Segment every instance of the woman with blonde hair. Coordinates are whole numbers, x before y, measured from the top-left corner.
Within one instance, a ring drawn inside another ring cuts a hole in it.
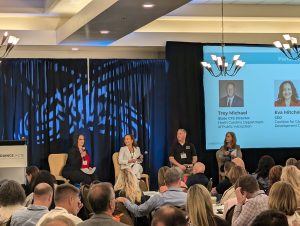
[[[284,213],[287,217],[289,225],[291,226],[300,224],[300,215],[296,212],[297,208],[297,203],[296,196],[295,192],[293,188],[289,183],[281,181],[274,183],[270,190],[269,197],[269,208],[278,210]]]
[[[138,184],[138,180],[131,170],[131,169],[126,168],[121,170],[114,187],[114,190],[116,194],[116,198],[119,197],[125,197],[131,201],[133,203],[141,203],[141,199],[142,193]]]
[[[300,206],[300,170],[295,166],[289,165],[291,166],[287,166],[283,167],[281,177],[281,181],[289,182],[293,188],[295,192],[297,201],[297,206],[299,210]]]
[[[219,217],[215,215],[214,216],[213,209],[210,194],[207,189],[207,188],[202,185],[198,184],[197,184],[190,187],[187,194],[187,199],[186,210],[188,214],[190,221],[190,225],[197,226],[225,226],[229,224],[226,221]]]

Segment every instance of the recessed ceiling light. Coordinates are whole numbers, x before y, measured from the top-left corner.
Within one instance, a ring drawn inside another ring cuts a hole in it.
[[[73,46],[72,51],[78,51],[80,49],[76,47],[74,47]]]
[[[153,8],[154,6],[154,4],[150,3],[145,3],[147,4],[143,4],[143,8]]]
[[[102,30],[101,29],[100,34],[109,34],[111,32],[108,30]]]

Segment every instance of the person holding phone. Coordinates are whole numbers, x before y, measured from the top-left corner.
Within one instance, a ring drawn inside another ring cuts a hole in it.
[[[142,172],[143,172],[143,168],[141,164],[143,160],[143,155],[142,155],[139,147],[138,147],[134,137],[132,134],[126,134],[123,140],[123,144],[124,146],[120,148],[119,154],[118,161],[122,170],[128,168],[132,170],[132,171],[138,179],[139,180],[140,180]]]

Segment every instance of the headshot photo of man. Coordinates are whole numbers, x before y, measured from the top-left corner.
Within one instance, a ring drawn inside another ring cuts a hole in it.
[[[220,80],[219,83],[219,96],[220,98],[219,103],[219,107],[242,107],[244,106],[243,93],[243,81],[241,80]]]

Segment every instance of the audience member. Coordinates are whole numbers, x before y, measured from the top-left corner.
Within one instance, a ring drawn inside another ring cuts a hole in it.
[[[52,218],[59,215],[62,215],[70,219],[76,224],[77,224],[83,221],[80,218],[76,216],[81,208],[82,206],[79,195],[79,189],[78,189],[74,186],[70,184],[61,184],[63,185],[58,185],[55,191],[54,202],[55,200],[55,208],[49,212],[47,213],[38,221],[37,226],[41,225],[45,219],[50,218]]]
[[[300,207],[300,170],[298,170],[298,168],[294,166],[284,166],[282,170],[281,181],[289,182],[292,186],[293,187],[296,194],[297,201],[297,205],[299,209]]]
[[[250,225],[257,215],[264,211],[268,209],[268,196],[264,192],[264,191],[259,189],[259,185],[257,181],[252,175],[246,175],[239,178],[235,186],[236,190],[237,204],[235,207],[232,219],[232,226],[245,226]],[[248,200],[246,203],[246,198]]]
[[[194,165],[197,161],[197,153],[195,148],[193,144],[186,141],[186,137],[187,133],[185,129],[178,129],[177,134],[177,143],[173,144],[169,152],[169,161],[170,161],[172,165],[179,167],[184,173],[190,173],[192,169],[193,163]]]
[[[92,185],[88,194],[88,199],[91,206],[95,214],[89,219],[83,222],[78,224],[78,226],[91,226],[95,225],[116,226],[125,226],[125,224],[115,221],[112,219],[112,215],[114,211],[115,207],[115,194],[112,187],[110,183],[97,183],[99,184]]]
[[[275,165],[275,161],[274,160],[271,156],[267,155],[265,155],[260,158],[258,163],[258,167],[254,174],[253,173],[254,178],[256,178],[258,182],[260,189],[265,191],[266,192],[268,191],[269,183],[268,174],[269,176],[269,170]]]
[[[229,180],[232,185],[230,188],[225,191],[220,201],[221,204],[223,204],[228,200],[234,198],[236,198],[235,192],[235,188],[234,186],[236,182],[241,176],[246,175],[247,175],[247,173],[245,169],[239,166],[233,166],[229,172],[228,175]]]
[[[228,177],[228,174],[231,169],[235,164],[233,162],[227,161],[224,165],[224,170],[225,176],[224,180],[220,182],[217,186],[212,189],[211,194],[214,195],[223,195],[224,192],[232,186],[232,185]],[[236,157],[235,159],[237,159]]]
[[[269,192],[273,184],[281,180],[280,179],[282,172],[282,168],[284,168],[280,165],[276,165],[274,166],[270,169],[268,179],[269,177],[269,188],[268,192]]]
[[[243,168],[245,168],[245,164],[243,160],[240,158],[238,157],[233,159],[230,161],[234,163],[234,164]]]
[[[116,197],[126,197],[130,202],[135,203],[141,203],[141,199],[142,193],[139,187],[137,178],[136,177],[130,169],[125,168],[125,169],[120,170],[120,172],[115,185],[114,188],[114,192],[115,190]]]
[[[282,212],[287,216],[288,222],[290,226],[296,225],[300,225],[300,215],[296,212],[297,208],[297,203],[296,196],[295,192],[293,188],[289,183],[281,181],[274,183],[270,191],[269,198],[269,208],[278,210]]]
[[[52,202],[53,193],[53,189],[52,188],[49,184],[45,183],[41,183],[37,185],[36,185],[34,189],[33,196],[34,202],[25,209],[22,209],[15,212],[12,216],[11,222],[10,226],[35,226],[36,224],[43,215],[49,212],[48,208],[49,208]]]
[[[187,198],[187,203],[186,210],[189,216],[190,221],[191,225],[212,226],[225,226],[229,224],[226,221],[219,217],[215,215],[214,216],[213,209],[210,194],[206,188],[202,185],[198,184],[191,186],[188,191]]]
[[[295,165],[300,171],[300,161],[299,159]]]
[[[205,165],[203,163],[199,162],[198,162],[194,164],[193,169],[192,171],[193,175],[189,176],[186,183],[187,187],[190,187],[195,184],[201,184],[206,187],[207,187],[209,181],[205,174],[204,175],[205,169]]]
[[[26,176],[26,181],[25,190],[26,196],[33,192],[33,182],[34,182],[37,175],[39,171],[39,168],[36,166],[29,166],[27,167],[26,168],[26,173],[25,178]]]
[[[71,220],[68,218],[67,217],[58,215],[58,216],[51,218],[49,218],[45,219],[45,221],[40,225],[43,226],[75,226],[75,223]]]
[[[12,180],[8,180],[8,181],[3,183],[0,188],[0,225],[6,225],[6,224],[10,219],[12,215],[13,214],[18,210],[23,208],[24,210],[23,204],[25,200],[25,192],[21,185],[17,182]]]
[[[287,219],[287,217],[281,212],[277,210],[268,210],[261,212],[255,219],[252,223],[251,226],[289,226]]]
[[[297,163],[297,159],[293,158],[290,158],[286,160],[286,166],[293,165],[295,165]]]
[[[163,206],[165,207],[161,207],[158,211],[156,211],[152,220],[151,226],[188,226],[188,221],[184,212],[175,207],[169,206]]]
[[[168,190],[168,188],[165,183],[165,175],[166,171],[171,167],[165,166],[164,166],[159,169],[158,176],[159,192],[163,193],[164,192]],[[182,177],[180,183],[180,186],[182,190],[182,191],[187,192],[187,186],[184,182]],[[178,167],[174,167],[180,171],[181,175],[183,175],[182,172],[182,170]]]
[[[144,203],[138,206],[138,205],[131,203],[128,199],[121,197],[117,198],[117,201],[124,203],[127,209],[137,217],[145,216],[151,212],[152,211],[164,205],[171,205],[179,207],[181,207],[185,206],[186,202],[186,193],[183,192],[180,186],[181,177],[181,173],[174,167],[168,169],[165,175],[165,179],[166,185],[169,188],[166,192],[154,195]]]

